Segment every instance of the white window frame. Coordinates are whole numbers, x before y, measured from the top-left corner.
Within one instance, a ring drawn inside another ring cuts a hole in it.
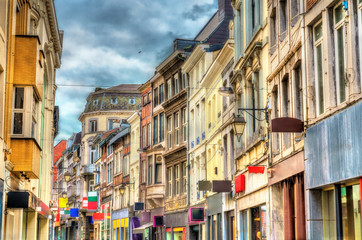
[[[315,82],[316,102],[316,114],[319,115],[323,114],[325,109],[325,98],[324,77],[323,78],[322,80],[323,84],[323,112],[320,112],[319,98],[320,98],[319,94],[318,77],[318,73],[317,54],[317,47],[320,46],[321,46],[322,52],[321,50],[322,56],[321,55],[322,63],[322,67],[321,72],[322,70],[322,76],[324,76],[324,67],[323,54],[323,23],[320,19],[313,27],[313,42],[314,62]],[[320,24],[322,24],[322,36],[317,40],[315,40],[315,28]]]
[[[178,165],[175,165],[175,195],[180,195],[181,190],[180,187],[180,164],[176,164]]]
[[[90,119],[89,122],[89,131],[90,133],[95,132],[97,132],[98,128],[98,126],[97,119]],[[92,124],[95,123],[95,125]]]
[[[345,35],[346,31],[345,24],[345,16],[337,23],[335,23],[335,12],[337,8],[341,6],[342,8],[342,12],[343,10],[344,12],[343,7],[341,2],[334,7],[333,12],[333,26],[334,30],[335,58],[336,81],[337,102],[339,104],[345,102],[348,98],[348,89],[346,85],[345,88],[345,98],[342,102],[341,100],[340,91],[340,82],[339,66],[338,64],[340,56],[338,54],[338,42],[337,44],[338,39],[337,35],[337,31],[342,28],[343,42],[344,44],[345,42]],[[343,43],[344,48],[343,55],[344,71],[343,71],[345,74],[346,64],[347,64],[346,59],[346,45],[345,47]]]
[[[171,78],[166,81],[167,89],[167,99],[170,99],[172,96],[172,83]]]
[[[183,120],[182,118],[183,122],[182,120],[183,130],[183,141],[186,142],[187,140],[187,113],[186,108],[183,108],[182,110]]]
[[[175,141],[175,145],[178,146],[180,142],[180,135],[179,137],[180,129],[180,125],[179,114],[180,116],[179,112],[176,112],[174,117],[175,129],[175,135],[174,133]]]
[[[168,116],[167,119],[167,144],[169,149],[172,148],[172,124],[173,126],[172,122],[172,118],[173,120],[172,116]]]
[[[92,164],[93,164],[97,161],[96,156],[96,147],[94,145],[90,145],[92,146],[89,146],[89,163]],[[93,156],[93,163],[92,160],[92,154]]]
[[[39,124],[40,120],[40,101],[38,97],[35,93],[32,86],[14,86],[13,93],[12,115],[11,128],[11,133],[12,137],[27,138],[32,138],[39,142],[40,138]],[[14,113],[22,113],[22,132],[18,134],[14,134]],[[24,89],[23,104],[22,108],[15,108],[16,89],[20,88]]]
[[[168,184],[168,190],[167,194],[169,194],[166,196],[171,197],[172,197],[173,193],[172,185],[173,171],[173,167],[169,167],[167,168]]]

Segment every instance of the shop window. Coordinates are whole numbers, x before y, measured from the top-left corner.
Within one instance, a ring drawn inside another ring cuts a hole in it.
[[[322,26],[322,22],[320,22],[315,25],[313,30],[314,34],[314,64],[315,78],[316,100],[317,115],[324,113],[324,85],[323,62],[322,45],[323,39]]]
[[[323,223],[323,233],[324,239],[336,239],[336,224],[335,207],[334,190],[330,190],[328,191],[323,191],[322,194],[322,203]]]
[[[361,210],[360,185],[355,185],[351,186],[346,186],[341,188],[341,201],[342,213],[343,235],[344,239],[361,239],[362,235],[361,226],[362,228],[361,221]]]
[[[266,206],[264,205],[254,208],[251,208],[251,218],[252,216],[251,223],[251,231],[252,239],[266,239]]]
[[[337,103],[341,103],[345,101],[347,92],[345,76],[345,43],[345,23],[344,21],[345,11],[343,8],[342,3],[334,9],[334,33],[335,53],[336,57],[335,58],[336,73],[337,99]]]

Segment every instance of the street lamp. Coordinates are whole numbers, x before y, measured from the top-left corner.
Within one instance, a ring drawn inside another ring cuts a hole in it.
[[[122,186],[120,186],[119,191],[122,196],[123,196],[125,192],[125,188],[122,184]]]
[[[237,137],[238,141],[240,141],[241,137],[243,134],[245,128],[246,122],[243,116],[237,115],[237,117],[235,117],[232,123],[231,122],[234,132],[234,133]]]
[[[67,171],[64,175],[64,178],[66,182],[70,182],[69,181],[71,177],[71,174],[68,172]]]

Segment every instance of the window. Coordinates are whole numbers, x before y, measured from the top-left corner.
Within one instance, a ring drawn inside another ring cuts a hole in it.
[[[185,193],[186,193],[187,177],[187,166],[186,162],[183,162],[182,165],[182,172],[183,176],[182,183],[182,192]]]
[[[276,8],[273,8],[273,9],[270,16],[270,48],[271,46],[270,53],[272,54],[274,51],[276,47],[277,32],[276,25]]]
[[[183,108],[182,111],[182,121],[183,133],[182,131],[183,137],[183,141],[186,142],[187,140],[187,113],[186,108]]]
[[[164,99],[164,84],[161,84],[159,87],[159,102],[160,104],[163,103]]]
[[[107,165],[107,182],[110,183],[111,181],[111,167],[109,162]]]
[[[319,22],[314,28],[314,61],[315,75],[316,97],[316,101],[317,115],[323,114],[324,110],[324,89],[323,64],[322,43],[323,38],[322,37],[322,22]]]
[[[147,135],[148,137],[147,142],[147,146],[151,145],[151,136],[152,138],[151,133],[151,124],[148,124],[147,127]]]
[[[94,164],[96,161],[96,148],[95,146],[91,146],[90,149],[90,164]]]
[[[297,22],[299,18],[299,12],[300,0],[293,0],[290,2],[291,14],[291,26],[294,26]]]
[[[146,93],[143,97],[143,105],[146,105],[148,103],[147,96],[148,96]]]
[[[39,101],[36,95],[34,94],[32,101],[32,118],[31,133],[31,137],[37,139],[38,133],[38,106]]]
[[[143,148],[147,146],[146,140],[147,138],[147,126],[143,126],[142,129],[142,144]]]
[[[176,165],[175,166],[175,194],[178,195],[180,194],[180,165],[178,164]]]
[[[345,79],[345,36],[345,26],[344,21],[345,11],[343,8],[342,3],[334,9],[334,21],[335,53],[336,57],[335,58],[336,74],[337,98],[337,102],[340,103],[344,102],[346,99],[347,91]]]
[[[161,113],[159,116],[160,127],[159,131],[160,129],[159,137],[160,135],[159,142],[163,142],[164,140],[164,113]]]
[[[279,24],[280,29],[280,33],[279,31],[280,37],[280,41],[283,41],[286,35],[287,27],[287,4],[286,0],[280,0],[279,3],[279,18],[280,26]]]
[[[167,138],[168,144],[168,148],[172,148],[172,118],[171,116],[167,118],[167,128],[168,134],[167,136],[168,140]]]
[[[129,98],[128,104],[131,105],[135,105],[136,103],[135,98]]]
[[[169,79],[169,81],[168,79],[166,83],[167,85],[167,99],[170,99],[172,96],[172,86],[171,79]]]
[[[153,156],[148,156],[148,185],[150,185],[154,182],[152,180],[153,178]]]
[[[129,173],[129,155],[125,156],[123,156],[123,169],[122,171],[124,175],[128,175]]]
[[[113,146],[112,145],[108,145],[107,150],[107,156],[111,155],[113,152]]]
[[[175,113],[174,117],[175,131],[175,145],[179,145],[179,131],[180,133],[179,128],[179,113]]]
[[[154,107],[155,107],[159,104],[158,99],[158,88],[155,88],[154,91]]]
[[[158,123],[159,125],[158,120],[158,116],[156,116],[154,117],[153,126],[154,126],[153,133],[153,144],[157,144],[158,142]]]
[[[282,81],[282,116],[285,117],[289,117],[290,115],[290,103],[289,82],[289,78],[287,74]],[[284,143],[283,147],[285,148],[289,148],[290,146],[290,133],[283,133],[283,137]]]
[[[117,98],[111,98],[111,99],[110,103],[113,104],[117,104],[118,100]]]
[[[252,229],[251,236],[252,234],[252,239],[266,239],[266,207],[267,206],[263,205],[262,206],[254,208],[251,208],[251,225]]]
[[[12,133],[15,134],[23,134],[24,116],[24,91],[25,91],[24,88],[19,87],[15,87],[14,91],[13,118],[13,128]]]
[[[115,128],[119,128],[120,126],[120,119],[108,119],[108,130],[114,129]]]
[[[294,93],[294,98],[295,114],[295,118],[300,119],[302,120],[303,118],[302,111],[303,113],[302,104],[303,106],[302,89],[301,80],[301,76],[300,65],[293,70],[293,75]]]
[[[174,74],[174,94],[177,94],[179,91],[179,84],[178,73],[176,74]]]
[[[279,117],[279,112],[278,95],[278,88],[279,87],[275,86],[272,92],[272,118],[276,118]],[[275,132],[276,133],[272,133],[273,138],[273,142],[272,147],[273,145],[273,151],[278,151],[279,149],[279,133]]]
[[[98,104],[98,99],[94,99],[96,100],[93,100],[93,106],[99,105]]]
[[[168,167],[167,170],[167,195],[168,197],[172,197],[173,193],[172,195],[172,178],[173,176],[172,171],[172,167]]]
[[[146,160],[142,161],[142,180],[141,178],[143,184],[144,183],[146,182],[146,161],[144,161]]]
[[[160,155],[156,155],[155,158],[156,158],[155,165],[155,183],[157,184],[161,184],[162,182],[162,156]]]
[[[97,120],[90,120],[89,123],[89,132],[96,132],[97,130]]]

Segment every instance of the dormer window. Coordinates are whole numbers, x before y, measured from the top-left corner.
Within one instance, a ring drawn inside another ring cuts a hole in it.
[[[94,100],[93,101],[93,106],[99,105],[98,104],[98,99]]]
[[[110,103],[113,104],[117,104],[118,103],[118,99],[116,98],[111,98],[111,99]]]

